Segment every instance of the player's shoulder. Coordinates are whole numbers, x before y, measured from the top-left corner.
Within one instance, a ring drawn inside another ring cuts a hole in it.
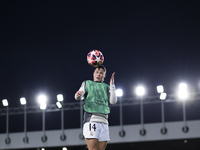
[[[86,85],[90,85],[94,83],[94,81],[90,80],[86,80],[82,82]]]
[[[83,80],[82,83],[90,82],[94,82],[91,80]]]
[[[86,80],[82,82],[88,83],[86,82],[91,83],[95,81],[90,80]]]

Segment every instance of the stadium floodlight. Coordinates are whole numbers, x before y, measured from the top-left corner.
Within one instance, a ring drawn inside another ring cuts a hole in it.
[[[186,108],[185,99],[186,101],[189,96],[188,87],[187,89],[187,84],[185,83],[180,83],[179,85],[178,96],[181,101],[182,99],[183,105],[183,117],[184,125],[182,129],[184,133],[188,132],[188,128],[186,122]]]
[[[47,101],[47,96],[43,94],[42,94],[38,96],[37,99],[40,104],[48,102]]]
[[[158,85],[157,88],[157,92],[159,93],[163,93],[164,91],[164,87],[162,85]]]
[[[58,108],[62,108],[62,104],[60,102],[56,102],[56,104]]]
[[[145,95],[145,88],[142,86],[138,86],[137,88],[136,86],[135,92],[137,96],[141,97]]]
[[[144,119],[143,112],[144,114],[143,109],[143,97],[145,94],[145,88],[141,85],[140,85],[136,87],[135,91],[136,95],[140,97],[140,118],[142,129],[140,131],[140,135],[142,135],[142,136],[146,134],[146,130],[144,128]]]
[[[7,99],[3,99],[2,102],[3,106],[8,106],[9,104],[8,105],[8,100]]]
[[[165,100],[167,95],[166,93],[161,93],[160,96],[160,100]]]
[[[26,100],[23,96],[21,99],[20,97],[20,101],[21,105],[25,105],[26,104]]]
[[[123,96],[123,90],[121,89],[117,89],[116,92],[117,97],[119,97]]]
[[[59,109],[61,109],[61,124],[62,134],[60,138],[62,139],[60,140],[65,140],[66,137],[64,133],[64,106],[63,101],[64,99],[62,94],[58,94],[57,96],[57,100],[56,104]]]
[[[27,118],[26,105],[26,100],[23,96],[21,99],[20,97],[20,101],[21,105],[24,105],[24,129],[25,137],[23,139],[24,143],[28,143],[27,130]]]
[[[115,91],[118,98],[119,96],[119,101],[120,103],[119,104],[120,108],[119,106],[120,110],[120,120],[121,132],[120,130],[119,135],[123,137],[125,135],[125,131],[123,129],[123,113],[122,102],[122,98],[121,98],[123,95],[123,90],[121,89],[116,89],[116,91]]]
[[[65,100],[64,99],[62,94],[58,94],[57,97],[57,101],[61,102],[61,101]]]
[[[67,150],[67,148],[65,147],[63,147],[62,150]]]
[[[40,109],[45,110],[47,105],[46,103],[41,103],[40,105]]]
[[[181,100],[186,100],[189,96],[188,90],[187,89],[187,85],[184,83],[180,83],[179,86],[178,94],[178,98]]]
[[[6,114],[6,131],[7,137],[5,141],[8,145],[10,143],[9,132],[9,104],[7,99],[3,99],[2,102],[3,106],[4,106],[8,107],[5,109],[7,109]]]
[[[41,150],[45,150],[45,148],[41,148]]]

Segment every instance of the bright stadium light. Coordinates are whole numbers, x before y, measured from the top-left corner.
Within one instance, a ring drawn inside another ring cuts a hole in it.
[[[181,100],[185,100],[189,97],[188,88],[187,90],[187,85],[184,83],[180,83],[179,85],[179,89],[177,95],[178,93],[178,98]]]
[[[65,100],[64,99],[62,94],[58,94],[57,97],[57,101],[61,102],[61,101]]]
[[[167,95],[166,93],[161,93],[160,96],[160,100],[165,100]]]
[[[136,95],[141,97],[145,95],[145,88],[143,86],[140,86],[136,87],[135,91]]]
[[[182,90],[187,90],[187,86],[186,83],[180,83],[179,85],[179,89]]]
[[[3,99],[2,102],[3,106],[8,106],[9,104],[8,105],[8,100],[7,99]]]
[[[56,102],[56,104],[58,108],[62,108],[62,104],[60,102]]]
[[[119,97],[123,96],[123,92],[122,89],[117,89],[116,92],[117,97]]]
[[[65,147],[63,147],[62,150],[67,150],[67,148]]]
[[[158,85],[157,88],[157,92],[159,93],[163,93],[164,91],[164,87],[162,85]]]
[[[40,105],[40,109],[45,110],[47,105],[46,103],[41,103]]]
[[[37,99],[40,104],[48,102],[47,101],[47,96],[43,94],[42,94],[38,96]]]
[[[26,104],[26,100],[23,96],[21,99],[20,97],[20,101],[21,105],[25,105]]]
[[[45,150],[45,148],[41,148],[41,150]]]

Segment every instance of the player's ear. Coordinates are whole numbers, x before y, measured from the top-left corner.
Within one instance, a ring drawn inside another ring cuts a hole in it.
[[[104,79],[106,77],[106,73],[104,73]]]
[[[93,73],[93,78],[95,75],[95,70]]]
[[[95,73],[96,69],[94,69],[93,76]]]

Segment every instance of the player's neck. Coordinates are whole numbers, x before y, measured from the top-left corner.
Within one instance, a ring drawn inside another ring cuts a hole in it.
[[[101,83],[104,81],[95,81],[93,82]]]

